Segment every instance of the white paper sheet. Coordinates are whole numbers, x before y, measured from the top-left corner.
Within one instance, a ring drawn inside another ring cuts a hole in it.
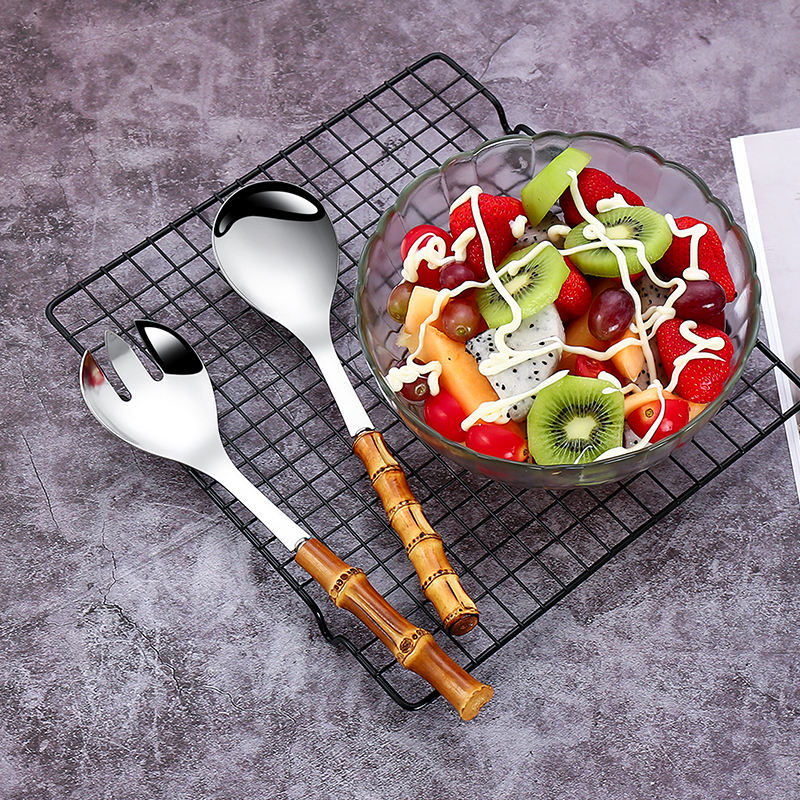
[[[743,136],[732,139],[731,144],[741,195],[747,231],[755,253],[758,274],[762,284],[762,309],[771,349],[796,372],[800,372],[800,260],[796,248],[797,235],[800,230],[800,127],[789,130]],[[786,429],[795,481],[800,495],[800,434],[796,417],[787,422]],[[778,374],[778,388],[781,405],[784,410],[797,400],[797,392],[784,375]]]

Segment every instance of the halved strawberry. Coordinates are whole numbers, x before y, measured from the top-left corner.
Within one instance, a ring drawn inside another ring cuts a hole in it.
[[[638,195],[616,182],[606,173],[597,169],[586,167],[578,174],[578,188],[587,210],[593,214],[597,212],[597,200],[613,197],[614,193],[619,193],[630,206],[640,206],[645,205]],[[567,189],[560,197],[559,202],[564,215],[565,223],[571,227],[581,224],[584,220],[577,208],[571,194],[571,190]]]
[[[699,224],[706,225],[708,231],[700,237],[698,251],[698,266],[709,274],[709,278],[722,286],[725,291],[727,302],[731,302],[736,296],[736,289],[727,265],[723,246],[718,234],[710,224],[689,216],[675,218],[676,227],[681,231]],[[668,277],[680,277],[685,269],[689,266],[691,237],[674,236],[669,248],[662,257],[654,266]]]
[[[524,216],[522,204],[518,199],[505,196],[495,196],[482,192],[478,197],[478,205],[480,216],[486,229],[491,249],[491,255],[493,266],[497,267],[511,249],[516,240],[511,230],[511,223],[519,216]],[[473,216],[471,199],[466,199],[450,213],[450,230],[454,240],[469,227],[477,227]],[[481,236],[477,234],[466,247],[466,262],[476,270],[478,280],[483,280],[487,276]]]
[[[569,269],[569,275],[562,286],[559,294],[554,304],[563,322],[568,322],[581,316],[587,311],[592,300],[592,290],[583,274],[575,268],[568,257],[563,257]]]
[[[714,358],[699,358],[688,362],[680,371],[675,392],[687,400],[698,403],[707,403],[713,400],[719,395],[728,379],[734,350],[731,340],[725,333],[707,324],[698,323],[693,330],[694,334],[703,339],[718,337],[724,339],[724,347],[720,350],[708,351],[710,355],[718,356],[721,360]],[[688,352],[694,345],[683,337],[679,329],[684,320],[675,318],[665,322],[658,328],[656,336],[659,353],[667,375],[671,380],[675,367],[675,359]]]

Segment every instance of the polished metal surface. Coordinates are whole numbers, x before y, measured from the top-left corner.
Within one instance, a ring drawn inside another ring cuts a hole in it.
[[[220,437],[213,388],[208,374],[196,353],[181,336],[167,327],[151,321],[137,321],[137,327],[150,355],[163,373],[160,380],[153,379],[128,344],[118,334],[108,331],[105,336],[106,351],[111,364],[130,394],[130,400],[123,400],[112,386],[90,352],[86,351],[81,362],[80,381],[82,395],[91,412],[108,430],[135,447],[187,465],[210,476],[222,485],[245,506],[290,550],[294,550],[310,536],[266,498],[233,464],[224,449]]]
[[[338,272],[338,247],[333,226],[322,205],[313,195],[289,183],[266,181],[247,185],[226,199],[216,216],[212,238],[215,257],[222,273],[234,290],[254,308],[278,322],[299,338],[310,351],[331,391],[351,435],[374,427],[348,379],[334,350],[329,327],[330,309]]]

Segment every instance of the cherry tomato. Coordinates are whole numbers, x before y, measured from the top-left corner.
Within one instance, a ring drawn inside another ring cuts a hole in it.
[[[529,453],[527,443],[524,439],[504,425],[493,423],[479,423],[468,429],[466,436],[466,445],[472,449],[484,454],[516,461],[527,461]]]
[[[467,416],[454,396],[440,388],[438,395],[430,395],[425,401],[423,413],[426,423],[432,428],[446,438],[456,441],[463,441],[466,434],[461,428],[461,423]]]
[[[449,233],[436,226],[427,224],[414,227],[404,236],[401,245],[401,256],[404,260],[416,241],[423,237],[427,239],[433,236],[437,236],[444,240],[446,253],[451,251],[453,240]],[[419,266],[417,284],[434,289],[439,289],[439,268],[430,266],[427,260],[422,260]],[[425,246],[424,240],[421,246]]]
[[[392,289],[387,302],[387,311],[392,318],[398,322],[404,322],[407,312],[411,294],[413,291],[415,284],[404,281]]]
[[[610,363],[582,355],[577,355],[575,361],[574,374],[583,377],[598,378],[601,372],[605,372],[618,377]]]
[[[400,394],[408,400],[412,402],[419,402],[425,400],[429,395],[429,386],[426,377],[422,376],[410,383],[405,383],[400,390]]]
[[[666,398],[664,415],[662,420],[650,441],[654,443],[670,435],[686,425],[689,419],[689,405],[683,398]],[[661,408],[661,403],[658,399],[637,408],[626,418],[626,422],[637,436],[644,437],[659,415]]]

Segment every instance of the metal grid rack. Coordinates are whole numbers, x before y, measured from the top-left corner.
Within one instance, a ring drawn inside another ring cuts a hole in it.
[[[47,306],[47,318],[76,350],[92,349],[103,364],[102,337],[107,328],[127,334],[136,346],[134,319],[149,317],[174,327],[197,348],[216,386],[222,438],[236,465],[290,516],[304,524],[348,562],[365,569],[374,585],[407,617],[428,629],[464,668],[474,670],[615,555],[796,413],[800,403],[781,413],[773,372],[780,370],[798,387],[800,379],[759,342],[733,397],[694,440],[656,468],[622,483],[558,492],[512,488],[460,470],[445,462],[409,431],[380,398],[362,356],[355,331],[352,295],[359,255],[378,219],[412,177],[485,139],[530,128],[510,128],[498,99],[448,57],[434,53],[418,61],[236,181],[58,296]],[[210,230],[217,207],[229,192],[253,179],[294,181],[323,198],[336,230],[341,251],[340,274],[332,310],[332,337],[351,380],[375,423],[401,462],[431,522],[443,536],[450,558],[482,614],[478,627],[462,638],[448,638],[420,591],[416,576],[370,487],[322,379],[301,344],[245,304],[218,275],[211,251]],[[311,609],[325,638],[346,648],[393,699],[407,709],[419,709],[437,696],[415,676],[402,669],[375,638],[331,606],[323,593],[261,525],[226,492],[203,475],[192,473],[208,494]]]

